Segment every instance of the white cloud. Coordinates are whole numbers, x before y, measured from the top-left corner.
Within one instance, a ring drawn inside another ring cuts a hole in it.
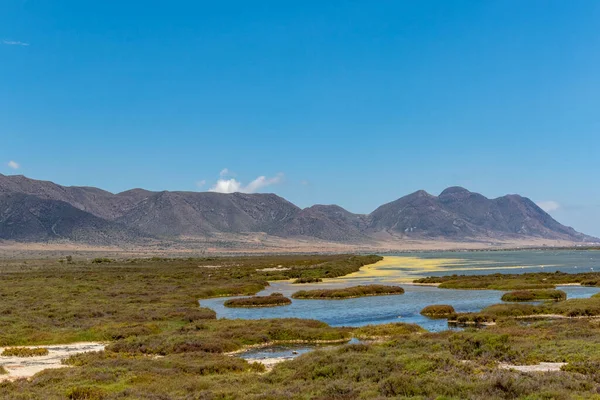
[[[230,170],[229,172],[228,168],[225,168],[221,170],[219,174],[221,176],[219,177],[224,177],[228,175],[230,175]]]
[[[15,170],[20,168],[20,164],[12,160],[7,163],[8,167]]]
[[[236,192],[247,193],[254,193],[263,188],[283,182],[284,174],[280,173],[273,177],[269,178],[264,176],[260,176],[246,185],[244,185],[239,181],[233,178],[229,179],[219,179],[213,187],[208,191],[222,193],[232,193]]]
[[[542,201],[537,203],[538,206],[543,210],[547,212],[551,212],[557,210],[561,207],[559,203],[555,201]]]
[[[19,41],[9,40],[2,40],[2,44],[7,45],[25,46],[29,46],[29,43]]]
[[[196,186],[199,188],[201,188],[206,184],[206,180],[201,180],[196,182]]]
[[[208,191],[220,193],[225,193],[244,192],[241,189],[241,183],[235,179],[218,179],[217,183]]]
[[[301,180],[301,185],[306,186],[310,185],[310,182],[307,180]]]

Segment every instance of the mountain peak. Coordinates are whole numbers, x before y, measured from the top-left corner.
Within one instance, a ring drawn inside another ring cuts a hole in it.
[[[473,192],[471,192],[465,188],[458,186],[453,186],[447,188],[440,193],[439,197],[441,197],[451,195],[467,194],[471,194]]]

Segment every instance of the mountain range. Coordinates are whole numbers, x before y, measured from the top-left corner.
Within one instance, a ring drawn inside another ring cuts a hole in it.
[[[259,194],[167,191],[155,192],[142,189],[134,189],[115,194],[93,187],[67,187],[50,182],[31,179],[20,175],[7,176],[0,174],[0,240],[12,240],[22,242],[49,242],[59,240],[95,244],[143,243],[147,241],[176,241],[188,238],[208,238],[223,234],[234,235],[257,233],[283,238],[299,238],[341,243],[367,243],[382,240],[404,240],[408,239],[465,241],[537,238],[575,242],[598,242],[596,238],[578,232],[559,223],[529,199],[518,195],[507,195],[494,200],[460,187],[449,187],[437,197],[421,190],[379,207],[369,214],[354,214],[336,205],[316,205],[303,209],[274,194]]]

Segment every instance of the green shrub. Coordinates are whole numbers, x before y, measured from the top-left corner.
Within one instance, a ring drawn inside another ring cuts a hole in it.
[[[19,347],[10,347],[12,348],[7,348],[2,352],[1,356],[12,357],[29,357],[44,356],[50,354],[47,348],[38,347],[40,348]]]
[[[8,372],[5,368],[6,367],[0,366],[0,375],[4,375],[9,373]]]
[[[455,309],[450,305],[431,305],[427,306],[421,310],[420,314],[432,318],[446,318],[455,314]]]

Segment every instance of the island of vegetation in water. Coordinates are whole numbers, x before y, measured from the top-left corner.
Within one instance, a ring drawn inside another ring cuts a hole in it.
[[[566,300],[567,296],[565,292],[561,290],[551,289],[541,289],[537,290],[523,290],[506,293],[502,296],[501,300],[507,302],[525,302],[546,300],[559,301]]]
[[[404,293],[404,289],[398,286],[382,285],[374,284],[372,285],[362,285],[336,289],[326,289],[304,290],[296,292],[292,295],[292,298],[301,299],[341,299],[361,297],[370,296],[399,295]]]
[[[318,283],[324,281],[320,278],[314,277],[303,277],[296,279],[291,283],[293,284],[297,284],[314,283]]]
[[[246,298],[242,298],[230,299],[224,302],[224,306],[229,307],[239,307],[243,308],[260,307],[271,307],[288,305],[292,303],[290,299],[284,296],[280,293],[273,293],[268,296],[255,296]]]
[[[503,274],[498,273],[487,275],[455,275],[435,277],[427,277],[414,280],[414,283],[427,284],[439,284],[438,288],[451,289],[479,289],[502,290],[552,289],[558,285],[571,284],[579,284],[583,286],[600,286],[600,273],[595,272],[572,274],[557,271],[553,273],[547,273]]]
[[[431,305],[427,306],[421,310],[420,314],[432,318],[446,318],[451,315],[455,314],[455,308],[450,305]]]

